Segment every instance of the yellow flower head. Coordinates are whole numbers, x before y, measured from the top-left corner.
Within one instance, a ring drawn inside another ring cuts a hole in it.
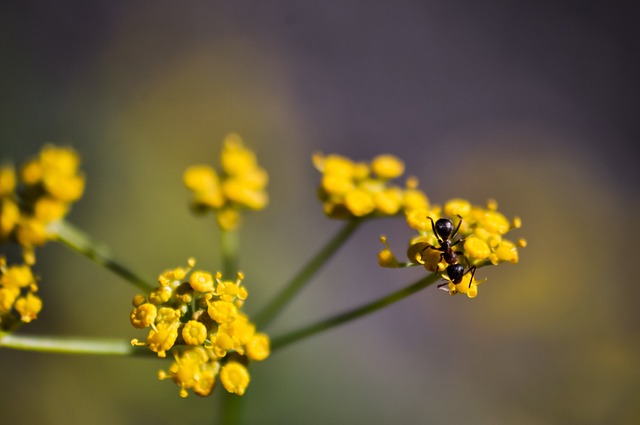
[[[242,307],[249,294],[243,284],[245,276],[239,272],[234,280],[225,280],[220,272],[213,274],[204,270],[193,270],[196,261],[189,258],[188,267],[178,267],[166,270],[158,276],[158,287],[147,296],[137,295],[133,298],[133,309],[130,315],[131,326],[140,329],[147,329],[146,339],[142,342],[136,338],[132,340],[132,345],[146,346],[160,357],[165,357],[168,351],[173,351],[175,361],[168,370],[159,372],[161,379],[170,378],[181,388],[180,395],[185,397],[190,389],[198,395],[208,395],[212,390],[221,364],[231,364],[230,358],[239,359],[242,363],[265,360],[270,354],[269,338],[265,333],[256,333],[256,327],[242,311]],[[232,366],[227,383],[234,383],[236,390],[244,392],[241,381],[234,381],[236,374]],[[3,297],[8,300],[12,295],[0,293],[0,308],[3,304]]]
[[[35,247],[43,245],[55,236],[55,226],[50,226],[53,222],[63,219],[70,210],[71,204],[79,199],[84,192],[85,178],[79,168],[80,158],[72,148],[47,145],[42,148],[38,156],[25,163],[21,166],[18,180],[13,167],[0,166],[0,241],[11,240],[19,243],[23,249],[23,257],[31,263],[35,261]]]
[[[258,165],[255,154],[244,146],[240,137],[235,134],[228,134],[225,139],[221,155],[221,173],[219,174],[211,167],[207,165],[197,165],[189,167],[184,173],[183,178],[185,185],[193,194],[192,204],[195,211],[204,213],[212,210],[215,214],[218,225],[225,230],[234,230],[240,223],[240,211],[244,209],[257,210],[264,209],[268,203],[268,196],[266,189],[268,182],[268,176],[265,170]]]
[[[404,171],[404,163],[397,157],[388,154],[376,156],[371,163],[357,163],[348,158],[338,155],[332,154],[325,156],[317,152],[312,158],[314,166],[322,175],[318,192],[325,214],[331,217],[344,219],[357,217],[378,216],[392,216],[402,211],[428,206],[428,199],[417,187],[417,179],[413,178],[408,181],[405,189],[390,183],[390,180],[401,176]]]

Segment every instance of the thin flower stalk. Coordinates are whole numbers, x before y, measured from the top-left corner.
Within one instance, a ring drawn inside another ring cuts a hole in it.
[[[0,347],[9,348],[26,351],[45,352],[62,354],[95,355],[136,356],[149,356],[153,357],[153,353],[139,347],[133,347],[128,340],[122,339],[97,338],[81,337],[56,337],[29,335],[6,334],[0,336]]]
[[[235,275],[238,271],[238,258],[239,238],[238,231],[234,228],[229,230],[221,228],[220,231],[221,254],[222,258],[222,273],[224,277],[230,277]]]
[[[271,343],[271,348],[272,352],[299,341],[370,314],[382,309],[411,295],[429,286],[437,281],[440,276],[434,273],[432,273],[409,286],[356,308],[318,322],[287,333],[283,335],[272,338]]]
[[[316,273],[319,269],[323,267],[328,261],[356,230],[363,220],[353,219],[346,222],[340,231],[313,257],[309,261],[283,288],[263,310],[256,317],[256,323],[262,327],[267,327],[290,301],[294,298]]]
[[[108,269],[134,285],[141,290],[146,291],[152,290],[155,286],[150,283],[112,257],[108,250],[104,245],[96,243],[86,234],[68,222],[62,220],[52,224],[49,229],[55,236],[56,240],[64,245],[81,254],[98,264]]]

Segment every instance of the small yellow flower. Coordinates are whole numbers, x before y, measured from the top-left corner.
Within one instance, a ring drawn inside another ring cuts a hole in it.
[[[375,210],[375,205],[372,194],[370,192],[360,189],[354,189],[346,194],[344,202],[349,211],[356,217],[361,217],[370,213]]]
[[[349,159],[340,155],[333,154],[325,156],[320,153],[315,153],[312,158],[313,163],[316,168],[325,175],[338,175],[350,178],[354,177],[356,165]]]
[[[464,251],[467,256],[475,260],[481,260],[486,259],[490,256],[491,252],[489,245],[486,242],[479,238],[471,236],[465,239],[464,246]]]
[[[15,302],[17,298],[20,294],[20,290],[15,287],[0,287],[0,314],[4,314],[10,312],[13,307]]]
[[[214,288],[214,284],[213,277],[210,273],[202,271],[195,271],[190,274],[189,282],[192,288],[197,291],[202,292],[212,292]]]
[[[384,244],[385,248],[379,252],[378,257],[378,262],[381,267],[394,268],[399,267],[399,262],[389,248],[386,236],[380,236],[380,241]]]
[[[45,223],[35,218],[22,218],[19,222],[16,228],[16,238],[21,246],[28,248],[44,245],[52,236],[47,230]]]
[[[418,209],[413,209],[408,211],[406,215],[406,220],[409,226],[414,229],[422,233],[425,233],[430,231],[432,227],[431,221],[427,218],[435,215],[426,209],[420,208]]]
[[[414,177],[408,177],[406,184],[406,188],[403,195],[403,199],[404,207],[405,211],[409,212],[415,210],[428,210],[430,206],[428,197],[422,190],[418,189],[418,179]]]
[[[400,176],[404,173],[404,164],[402,160],[392,155],[387,154],[383,155],[380,155],[374,158],[371,165],[372,171],[380,177],[386,179],[391,179],[396,178]]]
[[[0,240],[5,239],[10,235],[16,226],[20,219],[20,210],[17,204],[13,200],[9,199],[0,199]]]
[[[215,355],[221,358],[226,356],[227,352],[233,349],[234,345],[234,342],[230,335],[218,331],[218,333],[213,335],[210,337],[211,343],[211,347],[214,351]]]
[[[244,278],[244,274],[239,271],[236,282],[230,281],[223,281],[221,273],[216,274],[217,287],[214,294],[219,296],[222,301],[232,302],[237,299],[240,300],[244,300],[248,298],[248,293],[246,289],[240,284]]]
[[[355,185],[350,175],[337,174],[325,174],[322,178],[321,182],[321,186],[328,194],[333,195],[342,196],[351,191],[355,189]]]
[[[15,190],[16,186],[16,174],[15,170],[13,166],[0,166],[0,197],[4,197],[12,195]]]
[[[237,394],[238,395],[243,395],[250,381],[250,376],[246,367],[239,363],[234,361],[230,361],[220,369],[220,379],[224,387],[228,392]]]
[[[189,320],[184,326],[182,332],[182,336],[186,344],[191,345],[199,345],[203,344],[207,336],[207,329],[204,324],[194,320]]]
[[[472,206],[470,202],[466,200],[457,198],[456,199],[452,199],[445,203],[444,208],[444,213],[449,216],[452,217],[460,216],[465,217],[470,214]]]
[[[156,306],[150,303],[144,303],[134,308],[134,309],[130,315],[130,322],[134,327],[143,329],[148,327],[153,324],[156,318],[157,314],[157,310]]]
[[[36,201],[34,211],[35,212],[34,216],[38,221],[46,223],[63,218],[67,213],[69,209],[68,203],[51,197],[42,197]]]
[[[222,207],[225,201],[220,185],[219,178],[214,169],[207,165],[196,165],[188,168],[183,175],[183,180],[186,187],[194,193],[194,205],[206,208],[218,208]]]
[[[491,210],[487,210],[484,214],[479,221],[479,226],[483,227],[490,232],[495,234],[502,235],[508,232],[512,228],[507,218],[499,212]]]
[[[38,184],[42,180],[43,170],[42,164],[38,160],[34,159],[22,165],[20,177],[23,183],[30,186]]]
[[[401,188],[388,188],[374,194],[374,201],[376,209],[384,215],[394,215],[399,212],[403,205],[403,194]]]
[[[448,286],[449,292],[452,296],[458,293],[466,294],[468,298],[475,298],[478,293],[478,282],[474,279],[473,283],[469,284],[470,277],[462,280],[464,281],[458,284],[454,284],[453,282],[449,282]]]
[[[30,267],[27,265],[14,265],[6,268],[3,273],[0,279],[0,283],[5,287],[25,288],[35,286],[35,279]]]
[[[36,295],[30,292],[26,294],[28,295],[18,298],[15,302],[14,307],[21,317],[21,321],[28,323],[37,318],[38,313],[42,310],[42,302],[40,298]]]
[[[249,359],[257,361],[261,361],[265,359],[269,356],[270,352],[270,342],[269,338],[266,334],[262,333],[255,333],[248,342],[246,346],[246,352]]]
[[[82,195],[84,191],[85,183],[84,177],[80,175],[50,174],[45,174],[43,177],[43,184],[48,193],[53,197],[63,202],[71,203],[77,201]]]
[[[166,351],[172,348],[178,336],[178,332],[179,322],[161,322],[154,326],[149,333],[147,337],[146,343],[149,349],[157,353],[159,357],[166,357]]]
[[[214,301],[210,303],[207,311],[209,316],[218,323],[226,323],[234,321],[237,317],[238,313],[237,308],[233,303],[226,301],[218,300],[220,301]]]
[[[234,133],[226,135],[224,142],[224,145],[221,156],[221,162],[224,172],[232,176],[241,175],[257,167],[257,161],[254,153],[243,146],[243,142],[240,136]]]
[[[504,261],[512,263],[517,263],[519,259],[518,252],[516,245],[512,242],[507,240],[502,240],[496,248],[495,251],[495,258],[498,262],[500,261]]]
[[[217,188],[219,183],[219,179],[217,174],[213,168],[207,165],[195,165],[187,168],[183,175],[183,182],[187,188],[195,192],[206,192]]]

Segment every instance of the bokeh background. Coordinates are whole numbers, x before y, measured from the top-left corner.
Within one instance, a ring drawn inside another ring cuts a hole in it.
[[[640,287],[637,283],[638,225],[638,32],[632,10],[605,1],[573,0],[553,2],[340,1],[182,2],[116,0],[104,2],[26,1],[0,3],[0,139],[2,160],[23,161],[48,141],[74,146],[81,153],[88,182],[86,195],[74,208],[69,220],[110,246],[119,258],[150,278],[195,256],[203,269],[219,268],[218,236],[213,221],[191,216],[180,175],[189,164],[216,161],[223,136],[232,130],[241,134],[270,174],[271,205],[266,211],[248,216],[241,237],[241,263],[251,295],[246,308],[254,313],[341,225],[324,218],[314,192],[319,178],[310,161],[312,152],[339,153],[365,161],[384,151],[401,156],[434,203],[461,196],[480,204],[494,197],[508,216],[521,215],[525,225],[515,236],[530,241],[517,266],[507,265],[477,273],[489,279],[476,299],[450,297],[432,287],[380,313],[275,353],[267,362],[255,365],[246,399],[246,423],[627,424],[640,423],[640,310]],[[169,362],[138,359],[50,355],[0,350],[1,423],[66,424],[210,424],[221,396],[179,398],[177,386],[156,380],[156,371]],[[107,271],[53,243],[38,253],[44,309],[40,318],[20,332],[129,338],[140,335],[129,326],[130,299],[137,291]],[[367,223],[269,330],[273,335],[401,288],[421,276],[421,270],[384,270],[377,267],[378,235],[387,234],[395,251],[402,252],[411,232],[401,219]]]

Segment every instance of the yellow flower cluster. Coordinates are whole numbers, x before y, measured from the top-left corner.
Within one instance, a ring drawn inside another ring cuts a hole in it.
[[[196,261],[190,259],[188,268],[180,267],[168,270],[159,275],[159,287],[150,293],[148,297],[137,295],[133,301],[134,308],[130,316],[131,325],[141,329],[150,328],[145,341],[132,340],[132,345],[145,345],[160,357],[165,357],[168,350],[181,346],[173,351],[175,361],[168,370],[159,372],[160,379],[170,378],[181,388],[180,395],[186,398],[188,389],[204,397],[212,392],[218,375],[222,384],[227,391],[240,395],[244,393],[250,381],[250,376],[246,366],[250,360],[259,361],[266,359],[270,353],[270,340],[266,334],[257,332],[255,326],[240,309],[249,294],[242,284],[244,277],[240,272],[236,281],[223,280],[220,272],[215,275],[201,270],[192,271]]]
[[[35,319],[42,308],[42,302],[37,295],[38,287],[34,276],[28,264],[7,266],[6,261],[4,257],[0,257],[0,331],[7,331],[11,330],[20,322],[27,323]]]
[[[244,147],[241,138],[236,134],[230,134],[226,136],[221,154],[221,161],[222,173],[218,174],[210,165],[195,165],[188,168],[183,175],[183,180],[187,188],[191,190],[194,196],[192,204],[195,211],[200,212],[214,211],[219,226],[226,230],[231,230],[237,227],[240,221],[240,210],[244,208],[252,210],[262,210],[268,205],[268,196],[265,190],[268,182],[268,176],[265,170],[258,165],[255,153]]]
[[[375,157],[370,163],[354,162],[348,158],[334,154],[325,156],[318,153],[313,156],[314,166],[323,174],[318,193],[323,205],[324,212],[328,217],[344,219],[356,217],[375,216],[392,216],[403,210],[409,210],[421,208],[428,208],[429,202],[425,194],[417,188],[418,182],[415,177],[409,177],[404,188],[390,184],[390,180],[400,177],[404,172],[404,163],[397,157],[386,154]]]
[[[52,237],[47,227],[51,222],[62,219],[68,212],[72,203],[77,201],[83,194],[85,183],[84,175],[78,170],[80,161],[76,152],[71,148],[46,145],[41,151],[38,156],[23,164],[18,177],[13,165],[0,167],[0,241],[15,240],[23,247],[26,260],[30,263],[34,263],[33,251],[34,247],[42,245]]]
[[[510,221],[497,210],[497,203],[491,199],[485,207],[477,206],[464,199],[451,199],[442,207],[435,205],[428,209],[415,209],[407,212],[406,217],[409,226],[420,233],[410,240],[407,255],[411,265],[422,265],[429,271],[440,274],[446,281],[446,286],[450,294],[463,293],[473,299],[477,294],[477,286],[480,282],[474,278],[475,267],[491,264],[496,265],[503,262],[517,263],[519,259],[518,248],[527,245],[523,238],[515,242],[507,239],[503,236],[510,230],[521,227],[521,220],[517,217]],[[434,222],[442,218],[450,220],[453,232],[445,238],[451,244],[450,248],[457,256],[455,263],[464,267],[464,273],[461,279],[454,279],[447,275],[447,269],[452,263],[446,261],[441,236],[434,233]],[[380,265],[384,267],[399,267],[400,263],[388,248],[385,237],[381,238],[386,247],[378,255]]]

